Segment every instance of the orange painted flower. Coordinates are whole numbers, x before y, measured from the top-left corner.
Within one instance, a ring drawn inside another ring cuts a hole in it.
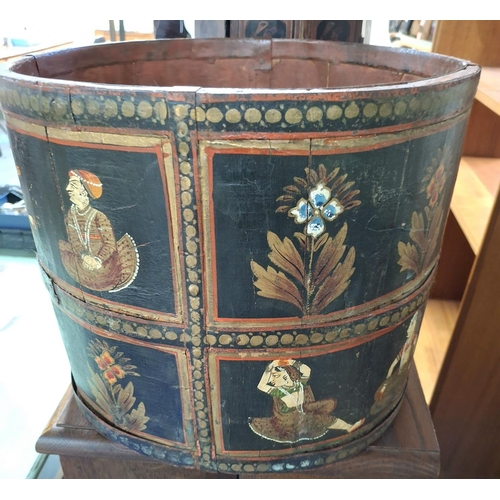
[[[114,374],[111,370],[106,370],[103,374],[106,380],[112,385],[117,382],[117,380]]]
[[[103,360],[98,356],[97,355],[94,359],[100,370],[104,370],[108,367],[107,366]]]
[[[112,366],[111,365],[110,369],[116,377],[120,379],[124,377],[125,376],[125,372],[120,365],[116,364]]]
[[[444,186],[445,180],[445,175],[444,166],[445,165],[441,164],[434,174],[438,188],[441,191]]]
[[[96,356],[94,359],[97,364],[99,369],[103,371],[103,377],[112,385],[117,382],[117,379],[122,379],[127,374],[119,364],[115,364],[115,360],[106,350],[101,356]]]
[[[113,365],[115,362],[114,358],[109,354],[110,353],[106,351],[101,354],[101,356],[96,356],[94,359],[100,370],[105,370],[109,367]]]
[[[427,197],[429,200],[430,206],[434,206],[437,201],[439,194],[436,183],[435,184],[434,177],[433,177],[430,182],[427,188]]]
[[[107,365],[111,365],[115,362],[114,358],[112,358],[108,351],[104,351],[101,356],[101,358]]]

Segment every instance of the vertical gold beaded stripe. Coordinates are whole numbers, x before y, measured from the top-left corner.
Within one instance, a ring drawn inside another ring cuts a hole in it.
[[[179,182],[181,191],[180,202],[185,261],[185,276],[188,295],[188,326],[183,337],[190,352],[190,366],[194,403],[196,432],[200,445],[200,452],[199,461],[202,468],[215,470],[216,466],[212,461],[212,452],[208,403],[204,378],[204,367],[203,358],[206,345],[202,338],[202,311],[200,241],[194,177],[192,148],[197,146],[192,144],[191,133],[196,130],[197,116],[197,109],[193,104],[185,102],[169,102],[170,118],[170,127],[174,135],[178,161]],[[215,114],[210,118],[217,120],[223,118]]]

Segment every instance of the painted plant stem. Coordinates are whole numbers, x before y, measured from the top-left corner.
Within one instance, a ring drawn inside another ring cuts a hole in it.
[[[308,241],[308,247],[310,248],[309,253],[310,254],[309,259],[307,275],[306,286],[306,301],[305,314],[310,316],[311,308],[311,303],[315,288],[313,284],[313,266],[314,248],[315,246],[313,238],[308,238],[307,243]],[[306,233],[306,229],[304,229],[304,233]]]
[[[304,224],[303,232],[293,234],[298,241],[298,247],[288,238],[281,239],[275,234],[269,231],[267,237],[270,249],[269,260],[281,270],[278,271],[269,265],[267,270],[251,260],[251,267],[256,279],[254,285],[258,290],[257,294],[266,298],[288,302],[300,310],[302,317],[320,313],[332,302],[347,289],[354,270],[355,249],[350,248],[342,263],[341,260],[347,248],[344,244],[347,233],[347,223],[343,225],[333,238],[328,232],[326,226],[334,221],[345,211],[359,205],[361,201],[353,199],[360,191],[350,189],[354,182],[346,182],[347,174],[339,176],[340,168],[335,168],[329,175],[324,165],[319,165],[318,170],[306,168],[306,179],[295,177],[294,184],[284,187],[285,194],[276,200],[283,203],[275,212],[286,213],[297,224]],[[322,247],[320,254],[316,252]]]

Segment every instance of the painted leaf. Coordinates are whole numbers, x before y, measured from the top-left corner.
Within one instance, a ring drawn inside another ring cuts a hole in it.
[[[414,211],[412,214],[411,229],[409,233],[410,238],[415,242],[422,252],[425,252],[428,242],[425,233],[425,227],[423,215]]]
[[[442,229],[442,225],[444,221],[444,212],[441,203],[436,209],[434,216],[431,221],[428,233],[428,246],[423,261],[423,268],[427,267],[435,256],[439,241],[440,241],[440,234]]]
[[[306,178],[312,186],[317,184],[319,180],[318,175],[315,171],[309,168],[305,168]]]
[[[332,188],[332,195],[333,197],[337,197],[336,191],[334,191],[340,187],[347,177],[347,174],[345,174],[336,179],[336,180],[333,184],[331,190]]]
[[[127,372],[127,375],[138,375],[132,371],[138,368],[134,365],[130,365],[128,364],[126,365],[122,365],[122,369]]]
[[[352,181],[344,184],[337,190],[336,195],[337,198],[341,196],[340,195],[346,191],[348,191],[355,183]]]
[[[302,311],[303,307],[303,301],[299,291],[295,285],[282,273],[268,266],[267,270],[252,260],[251,263],[251,268],[257,279],[254,283],[255,287],[259,290],[257,294],[263,297],[284,301],[293,305]]]
[[[272,251],[269,255],[270,261],[287,273],[291,275],[299,281],[303,282],[305,273],[304,264],[296,248],[290,239],[286,237],[282,242],[275,233],[268,231],[267,238],[269,246]]]
[[[289,185],[282,189],[287,193],[294,194],[301,194],[301,190],[296,186],[294,185]]]
[[[132,383],[133,382],[129,382],[125,388],[121,391],[119,393],[117,398],[117,402],[123,414],[128,413],[132,408],[135,403],[136,399],[133,395],[134,391],[134,387]]]
[[[278,201],[283,201],[287,202],[290,201],[295,202],[295,197],[291,195],[281,195],[275,200]]]
[[[324,182],[326,182],[325,181],[327,177],[327,171],[324,165],[322,164],[320,164],[318,170],[319,179]]]
[[[428,221],[430,221],[432,215],[431,210],[429,206],[426,206],[424,210],[425,210],[426,216]]]
[[[313,242],[314,247],[314,251],[318,251],[327,241],[329,236],[328,233],[324,233],[323,235],[316,240],[316,242]]]
[[[276,213],[286,213],[290,210],[290,206],[288,205],[282,205],[276,209]]]
[[[360,205],[361,203],[361,201],[359,200],[354,200],[349,202],[344,206],[345,210],[348,210]]]
[[[97,404],[105,414],[110,415],[112,414],[112,400],[107,388],[100,376],[93,371],[88,364],[88,368],[91,375],[91,379],[89,382],[90,387]]]
[[[338,174],[340,170],[340,168],[338,167],[331,172],[325,180],[326,185],[333,181]]]
[[[343,205],[344,205],[353,198],[360,193],[360,190],[352,190],[350,191],[339,199],[340,203]]]
[[[398,263],[401,267],[400,273],[407,269],[412,271],[418,274],[419,266],[418,264],[419,260],[418,253],[416,248],[413,244],[409,243],[406,244],[400,241],[398,244],[398,252],[400,256]]]
[[[141,401],[136,409],[132,410],[125,420],[124,427],[131,431],[141,431],[146,429],[147,427],[145,424],[151,419],[146,416],[146,410],[144,405]]]
[[[426,183],[431,179],[432,175],[432,166],[429,170],[429,167],[427,170],[427,174],[423,177],[421,181],[424,186],[422,187],[420,192],[421,192],[425,191],[426,187]]]
[[[303,233],[295,232],[294,235],[297,238],[302,249],[305,249],[306,247],[307,241],[306,237]]]
[[[308,186],[308,184],[306,180],[302,178],[298,177],[294,177],[294,182],[298,185],[302,186],[303,188],[307,188]]]
[[[313,270],[313,282],[314,286],[319,285],[333,270],[340,260],[346,249],[344,243],[347,233],[348,227],[346,222],[342,227],[334,238],[329,237],[318,258]]]
[[[349,279],[354,272],[355,268],[353,266],[355,259],[355,251],[354,247],[351,247],[348,252],[346,257],[343,263],[337,265],[333,273],[326,278],[318,290],[313,299],[311,306],[311,314],[318,314],[323,310],[334,300],[338,297],[346,290],[350,283]]]

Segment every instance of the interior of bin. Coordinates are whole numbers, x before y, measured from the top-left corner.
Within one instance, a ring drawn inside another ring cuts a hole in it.
[[[11,69],[18,73],[51,79],[90,83],[169,87],[184,86],[223,88],[313,89],[394,84],[447,75],[464,68],[463,61],[434,54],[405,50],[335,42],[288,40],[177,39],[116,43],[74,48],[32,56],[13,65]]]

